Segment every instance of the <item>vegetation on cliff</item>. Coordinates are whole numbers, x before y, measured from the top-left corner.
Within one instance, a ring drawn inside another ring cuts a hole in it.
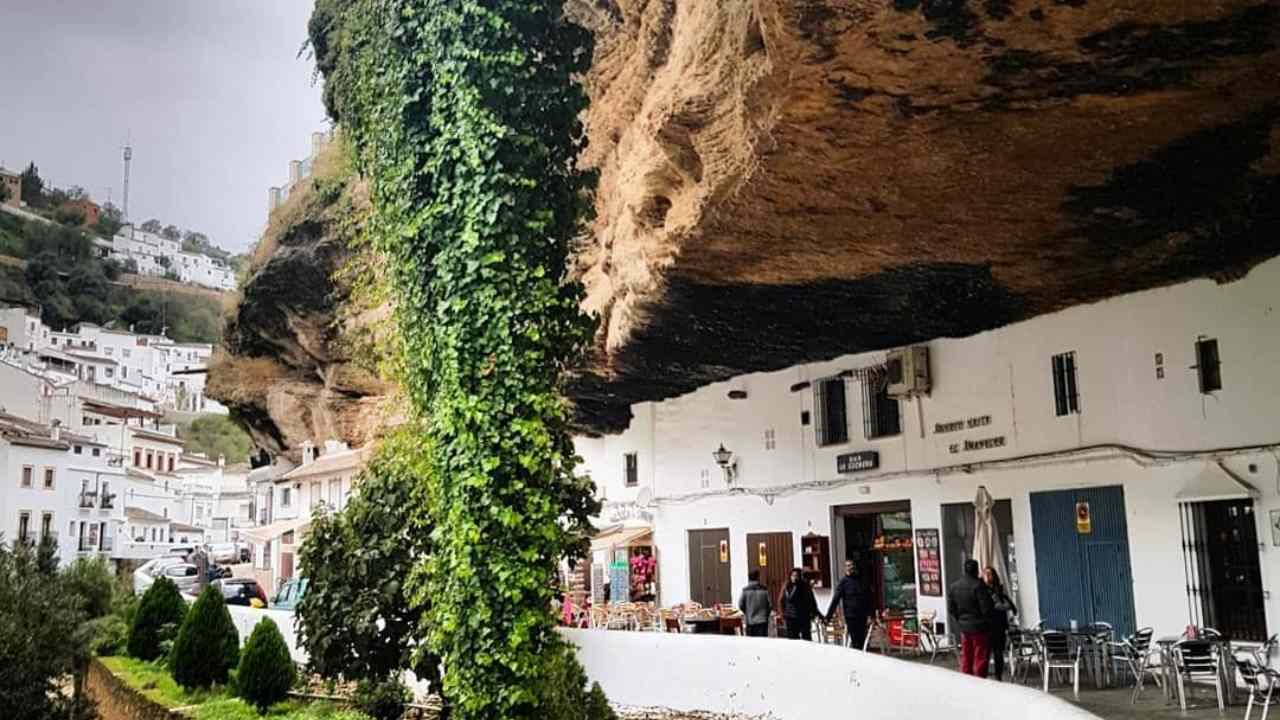
[[[580,230],[594,178],[574,168],[586,140],[578,119],[586,97],[575,81],[591,59],[590,35],[563,19],[561,3],[457,0],[321,0],[309,28],[330,112],[341,123],[372,192],[372,243],[384,254],[395,301],[403,385],[427,432],[423,441],[408,448],[434,527],[431,553],[414,569],[413,599],[427,605],[423,625],[427,646],[445,661],[444,695],[459,718],[545,718],[564,707],[551,679],[573,652],[557,638],[549,608],[558,560],[581,552],[595,506],[590,483],[576,478],[561,376],[590,340],[592,326],[579,309],[581,287],[564,281],[570,240]]]

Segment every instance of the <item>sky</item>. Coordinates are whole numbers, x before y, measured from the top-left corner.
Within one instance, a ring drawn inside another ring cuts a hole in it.
[[[57,187],[81,186],[99,203],[110,198],[120,206],[123,186],[122,146],[128,141],[133,147],[128,217],[140,223],[150,218],[207,234],[214,243],[238,253],[252,246],[266,223],[268,187],[286,182],[289,161],[307,155],[311,132],[327,128],[319,81],[312,82],[313,62],[306,56],[298,57],[313,2],[309,0],[0,0],[0,166],[17,171],[32,161]]]

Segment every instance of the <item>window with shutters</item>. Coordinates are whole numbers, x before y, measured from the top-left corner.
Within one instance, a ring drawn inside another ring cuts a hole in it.
[[[1052,369],[1055,405],[1055,412],[1058,417],[1080,413],[1077,385],[1076,357],[1073,351],[1052,356]]]
[[[868,440],[901,434],[901,421],[899,401],[889,395],[887,377],[878,373],[868,373],[862,377],[864,436]]]
[[[1217,339],[1200,338],[1196,343],[1196,355],[1200,392],[1206,394],[1223,389],[1222,388],[1218,343]]]
[[[814,385],[814,423],[816,444],[820,447],[848,442],[847,415],[844,378],[834,377],[817,381]]]
[[[625,486],[630,487],[638,486],[638,454],[633,452],[624,454],[624,470]]]

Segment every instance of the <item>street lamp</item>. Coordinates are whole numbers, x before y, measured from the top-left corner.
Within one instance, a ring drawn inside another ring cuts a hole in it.
[[[724,472],[726,484],[731,486],[736,478],[737,470],[737,464],[732,451],[728,450],[721,444],[717,450],[712,453],[714,459],[716,463]]]

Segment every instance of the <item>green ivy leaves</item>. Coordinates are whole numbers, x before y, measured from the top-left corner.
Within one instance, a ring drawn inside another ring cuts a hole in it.
[[[431,553],[414,568],[411,592],[428,608],[423,620],[427,643],[445,661],[445,694],[460,719],[548,718],[543,686],[564,652],[549,611],[558,559],[579,553],[596,507],[590,485],[575,478],[567,405],[561,394],[562,371],[577,360],[591,337],[592,324],[579,310],[581,289],[564,281],[571,238],[580,228],[595,176],[574,169],[586,139],[579,119],[587,101],[575,80],[591,57],[590,34],[562,19],[562,0],[319,0],[311,30],[331,114],[341,121],[372,191],[374,244],[388,261],[395,298],[405,385],[430,441],[408,451],[431,466],[419,475],[432,520]]]

